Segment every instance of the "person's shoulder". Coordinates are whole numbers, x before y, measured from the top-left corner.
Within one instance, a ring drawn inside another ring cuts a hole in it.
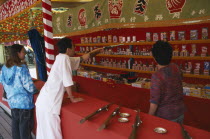
[[[179,68],[178,67],[178,65],[174,63],[170,63],[170,66],[175,67]]]
[[[3,65],[0,71],[1,75],[7,68],[5,65]]]
[[[21,64],[20,66],[16,66],[17,71],[20,72],[24,72],[28,70],[28,68],[26,64]]]
[[[158,77],[161,73],[161,71],[159,70],[157,71],[152,74],[152,78],[154,78]]]
[[[171,62],[170,67],[175,70],[180,70],[180,68],[177,64],[173,63],[172,64]]]
[[[58,64],[59,65],[63,63],[67,63],[70,62],[69,56],[65,54],[58,54],[56,57],[55,62],[53,62],[57,65]]]
[[[162,81],[164,74],[165,76],[165,71],[163,69],[159,69],[161,70],[158,70],[152,74],[152,78],[155,79],[161,79]]]
[[[6,65],[3,65],[1,69],[2,70],[6,69],[7,68]]]
[[[10,66],[12,67],[7,67],[5,64],[2,68],[2,72],[4,70],[16,70],[17,68],[17,66],[16,65]]]
[[[59,53],[56,57],[56,59],[69,59],[69,56],[68,55]]]

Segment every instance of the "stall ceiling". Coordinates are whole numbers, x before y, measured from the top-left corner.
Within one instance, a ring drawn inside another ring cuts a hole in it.
[[[8,0],[0,0],[0,5],[1,5]]]
[[[41,9],[42,5],[41,3],[37,5],[30,10],[24,12],[17,16],[13,18],[11,18],[3,22],[1,22],[0,27],[0,42],[11,42],[17,40],[26,40],[27,38],[27,33],[31,28],[35,28],[41,33],[43,33],[43,20],[42,11]],[[57,13],[65,12],[67,9],[74,8],[81,5],[95,0],[51,0],[52,4],[52,12],[56,14]],[[0,5],[1,5],[7,1],[8,0],[0,0]]]

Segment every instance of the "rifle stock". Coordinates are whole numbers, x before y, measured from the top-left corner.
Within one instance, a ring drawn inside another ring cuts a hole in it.
[[[91,118],[95,115],[101,112],[102,111],[106,110],[110,107],[109,106],[113,104],[114,103],[109,103],[109,104],[102,107],[97,110],[89,115],[82,119],[81,119],[79,123],[81,124],[85,122],[85,121],[90,119]]]
[[[85,121],[89,119],[98,113],[98,111],[96,111],[91,114],[80,120],[80,122],[81,124],[85,122]]]
[[[108,125],[110,121],[115,115],[119,113],[119,111],[120,107],[117,107],[109,116],[105,121],[98,129],[98,131],[100,131],[106,128]]]
[[[137,129],[138,128],[134,127],[129,137],[129,139],[135,139],[136,137],[136,133]],[[134,130],[134,128],[135,128],[135,129]]]

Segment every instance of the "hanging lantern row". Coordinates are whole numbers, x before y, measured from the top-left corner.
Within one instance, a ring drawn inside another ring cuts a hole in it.
[[[21,14],[14,18],[9,19],[4,22],[3,21],[0,25],[0,42],[6,42],[18,40],[22,40],[27,39],[27,35],[19,35],[22,34],[27,34],[28,31],[32,28],[36,28],[40,33],[43,32],[43,24],[42,17],[43,19],[42,11],[40,10],[29,10]]]
[[[27,35],[12,35],[4,34],[0,34],[0,43],[7,42],[9,42],[17,40],[23,40],[28,39]]]

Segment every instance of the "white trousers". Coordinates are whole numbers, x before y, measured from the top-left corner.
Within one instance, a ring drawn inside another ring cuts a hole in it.
[[[38,108],[36,108],[36,112],[37,126],[36,139],[62,139],[62,136],[60,123],[60,119],[59,115],[54,114],[46,112]]]

